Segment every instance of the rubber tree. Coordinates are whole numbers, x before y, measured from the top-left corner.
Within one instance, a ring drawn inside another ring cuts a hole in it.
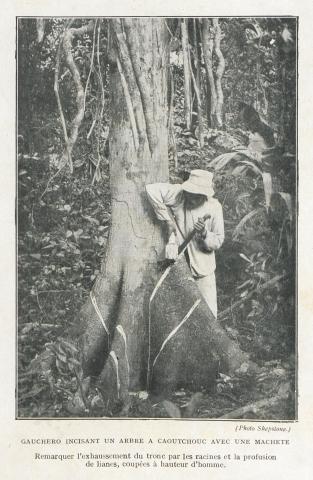
[[[160,271],[159,261],[164,253],[164,241],[162,229],[150,206],[145,193],[145,185],[154,182],[165,182],[169,180],[168,157],[168,116],[167,89],[169,68],[168,30],[164,19],[157,18],[110,19],[109,51],[113,53],[110,64],[110,82],[112,118],[109,136],[110,160],[110,183],[112,206],[111,227],[105,256],[100,273],[80,315],[81,345],[85,375],[97,376],[99,389],[107,400],[125,402],[130,391],[145,389],[157,393],[171,391],[179,385],[191,384],[195,390],[208,381],[218,363],[224,372],[232,372],[248,359],[237,344],[229,339],[206,305],[190,275],[184,256],[180,256],[175,265]]]

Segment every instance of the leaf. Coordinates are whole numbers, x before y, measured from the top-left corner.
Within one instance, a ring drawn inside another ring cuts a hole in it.
[[[66,407],[67,411],[73,415],[77,416],[86,413],[86,408],[83,400],[79,391],[77,391],[72,399],[71,399],[67,402]]]
[[[249,292],[250,291],[246,290],[240,294],[240,297],[243,298],[247,296]]]
[[[188,138],[188,143],[192,146],[197,144],[198,142],[197,140],[191,137]]]
[[[246,223],[262,211],[262,209],[260,208],[253,210],[244,216],[240,221],[236,227],[233,232],[233,240],[236,240],[240,234],[244,233],[243,232],[244,227]]]
[[[288,253],[290,254],[293,243],[293,239],[291,234],[290,229],[287,228],[287,226],[285,226],[286,239],[287,243]]]
[[[148,392],[146,391],[139,391],[138,394],[138,398],[142,400],[147,400],[149,396]]]
[[[253,162],[245,160],[241,161],[240,164],[241,164],[251,168],[254,172],[254,173],[258,175],[262,175],[262,172],[260,168],[256,166]]]
[[[252,283],[251,279],[246,280],[243,284],[242,284],[237,287],[237,290],[239,290],[246,287]],[[244,254],[240,254],[241,257]]]
[[[75,366],[80,367],[81,364],[80,363],[77,359],[73,358],[71,358],[68,362],[69,365],[71,365]]]
[[[271,276],[267,273],[260,271],[256,273],[256,275],[265,281],[267,281],[270,277]]]
[[[66,347],[70,350],[75,353],[78,353],[78,349],[71,343],[65,340],[62,340],[61,344]]]
[[[223,168],[232,160],[237,156],[238,159],[238,152],[231,152],[229,153],[223,154],[217,157],[210,162],[209,163],[209,167],[215,169],[215,171],[221,170]]]
[[[289,43],[293,43],[293,40],[292,35],[287,26],[285,26],[281,34],[282,38],[283,38],[284,42]]]
[[[21,396],[20,395],[20,400],[25,400],[34,397],[38,395],[43,391],[46,390],[47,386],[45,385],[40,385],[42,386],[36,385],[38,386],[34,386],[34,388],[30,389],[32,390],[26,393]]]
[[[56,345],[54,344],[56,343],[48,343],[44,346],[46,347],[46,351],[50,352],[54,354],[56,353],[57,349]]]
[[[29,256],[37,260],[40,260],[41,258],[41,254],[30,254]]]
[[[272,193],[272,178],[271,174],[267,172],[263,172],[262,174],[265,197],[265,201],[267,210],[268,211],[270,205]]]
[[[239,176],[239,175],[244,173],[244,172],[247,168],[247,166],[243,165],[238,165],[240,166],[236,166],[232,171],[231,174],[234,176]]]
[[[79,229],[76,231],[74,231],[74,236],[76,241],[78,241],[79,237],[83,234],[83,229],[79,228],[81,229]]]
[[[49,351],[47,347],[45,348],[47,349],[40,354],[35,357],[30,363],[26,373],[29,375],[34,375],[32,374],[40,373],[39,374],[50,369],[54,360],[55,357],[53,352]]]
[[[56,352],[57,359],[61,362],[65,364],[66,364],[68,360],[66,355],[62,354],[59,350],[58,352]]]
[[[76,160],[74,163],[74,167],[78,168],[82,166],[86,163],[84,159],[80,159],[82,160]]]
[[[39,325],[33,322],[30,322],[26,324],[25,325],[21,331],[22,336],[23,335],[26,335],[28,333],[34,328]]]
[[[65,375],[66,373],[64,369],[65,366],[63,362],[61,362],[57,357],[56,359],[56,366],[58,370],[58,371],[61,375]]]
[[[282,368],[278,368],[280,367],[273,369],[272,373],[278,376],[282,376],[286,375],[286,370]]]
[[[83,218],[90,222],[90,223],[94,223],[94,224],[98,225],[101,223],[98,220],[89,216],[82,215],[82,219]]]
[[[186,391],[184,390],[180,390],[176,392],[175,391],[175,396],[178,397],[182,397],[186,396]]]
[[[241,253],[238,255],[249,263],[252,264],[251,260],[245,255],[245,254]],[[240,285],[242,286],[237,288],[242,288],[244,284],[247,284],[245,283],[250,282],[248,281],[246,282],[242,285]]]
[[[293,216],[292,199],[291,195],[287,193],[283,192],[277,192],[277,193],[284,201],[286,205],[288,210],[289,216],[290,221],[292,221]]]
[[[172,402],[168,400],[164,400],[162,403],[166,411],[171,418],[181,418],[181,413],[179,407]]]
[[[287,382],[281,384],[278,390],[278,393],[279,397],[284,398],[288,398],[289,394],[290,394],[291,390],[290,384]]]
[[[95,397],[93,397],[90,404],[92,409],[102,409],[102,411],[105,407],[105,404],[102,397],[99,395],[95,395]]]
[[[195,411],[197,410],[203,399],[203,394],[200,392],[195,392],[197,393],[193,394],[184,411],[184,417],[186,418],[194,416]]]

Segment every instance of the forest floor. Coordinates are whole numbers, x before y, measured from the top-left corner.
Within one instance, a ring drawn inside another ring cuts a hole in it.
[[[63,342],[95,280],[105,251],[110,221],[110,203],[108,161],[103,166],[101,181],[91,185],[88,163],[82,161],[71,178],[64,170],[56,175],[56,153],[51,153],[19,154],[18,165],[18,367],[19,374],[18,403],[18,417],[58,417],[75,416],[75,412],[69,412],[68,403],[77,389],[79,380],[73,352],[68,344]],[[243,369],[237,377],[230,378],[220,373],[210,391],[195,392],[179,389],[166,402],[154,403],[142,391],[133,395],[126,415],[136,417],[181,417],[218,418],[227,414],[234,418],[269,419],[295,419],[295,413],[295,314],[293,282],[278,283],[261,294],[253,292],[276,275],[286,275],[286,257],[281,249],[282,239],[274,233],[262,215],[257,222],[240,227],[240,220],[251,211],[264,204],[262,179],[256,179],[251,175],[227,175],[223,172],[216,176],[216,191],[224,210],[226,237],[224,245],[217,257],[218,308],[220,313],[235,304],[223,320],[223,325],[230,336],[238,341],[240,345],[261,368],[257,375],[251,375]],[[183,182],[185,172],[195,168],[207,168],[210,161],[220,154],[228,152],[245,141],[245,131],[210,131],[203,148],[199,148],[198,139],[177,125],[177,160],[171,159],[171,182]],[[95,391],[91,391],[85,416],[101,416],[101,403]]]

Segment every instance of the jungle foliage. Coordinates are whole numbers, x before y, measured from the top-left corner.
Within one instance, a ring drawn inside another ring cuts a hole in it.
[[[212,53],[209,66],[204,51],[205,21],[189,19],[186,26],[187,42],[182,42],[181,19],[167,19],[171,48],[171,62],[169,72],[169,149],[171,182],[182,182],[191,169],[202,168],[214,171],[216,196],[223,205],[226,231],[225,242],[217,257],[217,275],[219,318],[227,331],[262,369],[256,381],[243,372],[235,379],[220,375],[214,380],[212,390],[193,394],[185,390],[176,391],[171,400],[153,407],[144,391],[133,395],[128,416],[194,416],[215,418],[251,404],[244,418],[277,418],[277,409],[283,412],[284,418],[294,418],[295,324],[296,306],[296,20],[291,18],[221,18],[218,23],[220,48],[225,65],[220,79],[224,98],[220,120],[212,114],[212,92],[208,72],[210,67],[216,82],[220,56]],[[85,389],[76,347],[66,339],[75,327],[75,318],[98,273],[105,250],[110,226],[109,158],[110,92],[108,86],[110,55],[110,33],[107,20],[71,19],[46,19],[42,24],[38,19],[18,20],[18,363],[19,375],[18,402],[19,417],[76,415],[67,406],[78,389]],[[64,121],[70,134],[78,114],[77,85],[65,57],[70,51],[83,91],[83,120],[78,126],[78,135],[69,155],[64,130]],[[102,401],[95,390],[84,399],[85,416],[103,415]],[[80,30],[80,34],[72,36],[68,51],[61,51],[60,46],[68,29]],[[208,47],[215,42],[216,25],[208,18]],[[189,76],[187,88],[184,64],[184,44],[187,49]],[[264,404],[258,402],[279,395],[283,402]],[[257,116],[249,115],[250,105]],[[105,416],[117,415],[113,410]]]

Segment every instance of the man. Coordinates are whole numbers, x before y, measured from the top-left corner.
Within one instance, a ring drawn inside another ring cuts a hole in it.
[[[198,285],[200,291],[215,317],[217,317],[217,304],[215,270],[216,266],[214,251],[220,248],[224,240],[224,227],[222,207],[218,200],[213,198],[214,192],[212,184],[213,173],[201,169],[191,171],[189,179],[182,184],[175,184],[159,183],[147,185],[146,189],[148,197],[158,219],[163,222],[167,228],[168,240],[174,232],[180,245],[194,228],[198,232],[188,244],[186,255],[191,272]],[[211,215],[207,220],[203,221],[204,215]]]

